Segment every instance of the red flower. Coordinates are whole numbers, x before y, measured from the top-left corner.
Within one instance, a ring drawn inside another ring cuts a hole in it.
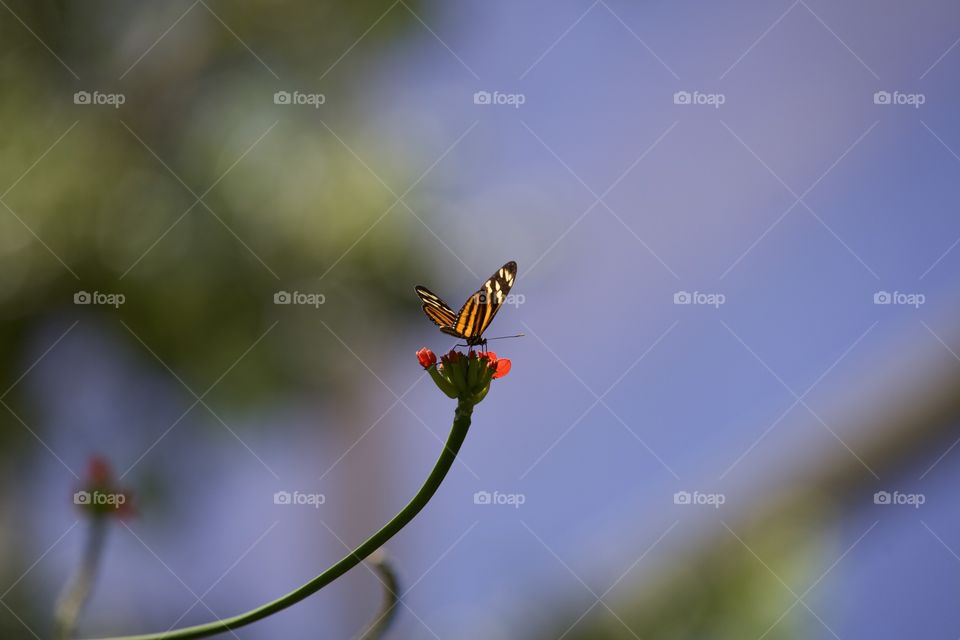
[[[507,375],[511,369],[512,365],[511,361],[508,359],[503,358],[503,359],[498,358],[495,352],[488,351],[481,353],[481,357],[485,357],[488,361],[489,365],[494,371],[492,378],[495,379],[501,378]]]
[[[420,365],[426,369],[436,364],[437,358],[435,354],[430,350],[425,347],[417,351],[417,358]]]
[[[88,461],[87,472],[83,487],[74,493],[73,500],[78,507],[93,516],[111,515],[120,518],[135,515],[136,511],[133,502],[133,494],[128,490],[120,489],[114,477],[112,468],[108,460],[102,456],[94,455]]]
[[[108,460],[102,456],[98,455],[94,455],[89,458],[87,468],[87,483],[91,485],[102,486],[112,484],[113,478],[112,470]]]

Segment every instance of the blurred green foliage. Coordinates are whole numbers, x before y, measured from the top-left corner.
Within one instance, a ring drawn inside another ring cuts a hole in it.
[[[570,629],[575,618],[558,620],[549,628],[534,635],[539,638],[556,638],[568,631],[563,637],[572,640],[624,640],[637,637],[661,640],[741,640],[748,637],[781,640],[819,636],[820,624],[801,604],[796,604],[791,589],[800,596],[817,578],[818,567],[825,549],[823,521],[809,514],[803,518],[784,519],[778,522],[757,523],[736,534],[725,532],[707,546],[692,554],[674,554],[670,565],[654,571],[644,570],[651,564],[641,562],[619,588],[603,599],[616,613],[616,617],[600,604]],[[585,610],[589,602],[578,609]]]
[[[84,318],[96,313],[121,340],[129,340],[150,366],[162,366],[120,325],[120,319],[198,393],[202,393],[283,313],[283,336],[246,355],[245,363],[217,386],[219,399],[249,402],[299,383],[315,391],[329,390],[331,363],[307,348],[325,323],[381,333],[405,310],[408,318],[417,310],[408,291],[419,253],[410,249],[410,217],[399,205],[367,233],[395,199],[353,154],[365,159],[399,193],[412,179],[403,156],[367,134],[357,97],[380,55],[415,22],[403,6],[376,0],[347,3],[262,1],[243,3],[12,2],[0,10],[0,121],[0,239],[0,365],[10,383],[27,367],[24,341],[41,320],[62,314]],[[327,301],[319,312],[272,305],[276,290],[322,292]],[[121,292],[127,300],[119,313],[110,307],[74,307],[73,294],[78,291]],[[273,94],[280,90],[324,93],[324,109],[274,105]],[[124,94],[123,106],[73,104],[74,91]]]
[[[383,0],[349,2],[219,1],[156,3],[113,1],[67,2],[11,0],[0,6],[0,311],[0,367],[6,390],[49,344],[43,329],[92,322],[141,357],[143,365],[169,376],[151,350],[199,395],[217,381],[215,401],[220,408],[249,406],[280,394],[319,396],[343,391],[343,349],[323,328],[324,321],[349,342],[385,340],[396,333],[398,319],[412,319],[419,312],[410,288],[419,265],[409,213],[392,205],[395,197],[362,163],[366,162],[399,194],[422,170],[407,170],[406,161],[421,150],[398,149],[371,133],[360,101],[386,51],[419,24],[405,7]],[[10,413],[0,410],[0,434],[8,477],[15,472],[9,456],[37,444]],[[49,619],[48,603],[25,584],[7,599],[11,608],[31,622]],[[42,438],[46,428],[24,382],[4,399]],[[276,291],[322,292],[326,303],[320,308],[274,305]],[[275,91],[323,93],[323,109],[273,104]],[[124,294],[123,307],[74,305],[77,291]],[[74,103],[77,91],[124,95],[121,107]],[[14,539],[4,542],[7,585],[21,575]],[[0,638],[26,637],[28,631],[14,617],[2,617]],[[243,365],[218,378],[279,319],[273,335],[244,356]]]

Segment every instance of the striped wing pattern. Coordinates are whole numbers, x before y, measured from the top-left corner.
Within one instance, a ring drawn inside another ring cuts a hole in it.
[[[450,327],[454,325],[456,321],[456,315],[452,309],[440,298],[424,287],[416,286],[416,292],[423,303],[422,307],[426,315],[436,324],[441,328]]]
[[[515,281],[517,268],[516,263],[512,261],[505,264],[486,281],[482,285],[480,289],[470,296],[457,314],[437,296],[424,287],[420,286],[416,287],[416,291],[422,302],[425,314],[446,333],[464,339],[469,345],[482,344],[482,335],[504,302]]]
[[[479,340],[482,334],[486,329],[504,302],[509,291],[513,285],[516,274],[516,262],[508,262],[496,272],[482,285],[480,289],[468,298],[458,314],[454,328],[455,332],[469,341],[473,339]]]

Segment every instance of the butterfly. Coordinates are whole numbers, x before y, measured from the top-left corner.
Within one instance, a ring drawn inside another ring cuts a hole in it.
[[[422,307],[425,314],[445,333],[464,340],[468,346],[485,345],[486,341],[482,335],[504,302],[515,281],[517,268],[516,262],[510,260],[499,269],[473,294],[465,302],[458,313],[454,312],[443,300],[423,286],[415,286],[415,291],[423,303]]]

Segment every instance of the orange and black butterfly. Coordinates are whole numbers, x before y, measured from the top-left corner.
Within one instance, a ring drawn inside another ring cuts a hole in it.
[[[423,286],[418,286],[414,289],[423,303],[422,307],[425,313],[444,333],[463,339],[468,346],[484,345],[486,341],[482,335],[504,302],[515,281],[517,269],[516,261],[509,261],[499,269],[473,294],[465,302],[458,313],[454,312],[443,300]]]

